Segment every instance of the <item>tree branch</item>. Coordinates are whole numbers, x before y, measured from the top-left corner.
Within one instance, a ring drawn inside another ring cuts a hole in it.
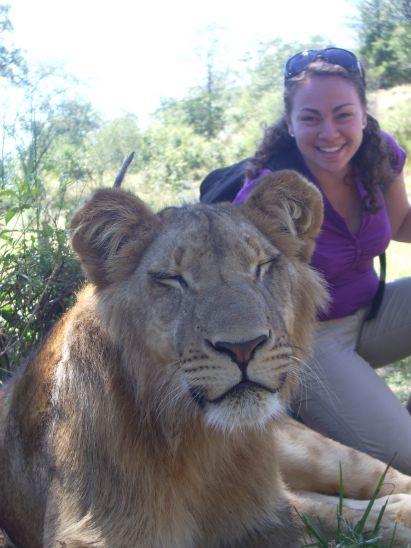
[[[135,153],[133,151],[126,159],[123,164],[114,182],[113,187],[118,189],[121,185],[128,168],[134,157]]]

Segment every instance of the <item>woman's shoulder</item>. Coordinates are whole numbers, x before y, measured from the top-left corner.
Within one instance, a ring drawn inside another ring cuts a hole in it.
[[[407,157],[407,153],[405,150],[391,134],[385,131],[380,130],[380,134],[387,146],[389,153],[391,166],[394,171],[399,174],[403,169]]]

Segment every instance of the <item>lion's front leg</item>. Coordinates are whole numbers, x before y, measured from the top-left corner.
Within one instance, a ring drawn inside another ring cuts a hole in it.
[[[363,531],[371,533],[376,526],[380,511],[388,500],[378,531],[381,536],[381,541],[398,548],[408,548],[411,544],[411,495],[393,495],[389,497],[382,497],[375,500]],[[296,512],[301,516],[306,515],[311,522],[322,531],[329,540],[334,540],[337,532],[338,524],[337,517],[338,497],[305,492],[293,494],[293,502]],[[342,513],[343,520],[355,526],[362,517],[368,505],[369,500],[362,500],[344,499]],[[394,544],[390,544],[394,537]],[[306,537],[310,536],[307,530]]]
[[[342,469],[344,490],[344,496],[355,499],[372,499],[379,481],[386,469],[386,464],[370,456],[325,437],[295,421],[290,419],[275,434],[278,443],[280,467],[283,477],[288,485],[294,490],[316,492],[331,495],[338,495],[340,490],[340,464]],[[401,493],[411,494],[411,478],[390,467],[379,494],[380,496]]]

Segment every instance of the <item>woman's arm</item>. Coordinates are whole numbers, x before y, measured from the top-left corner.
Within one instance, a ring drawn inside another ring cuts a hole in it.
[[[391,237],[395,240],[398,241],[411,243],[411,206],[407,194],[403,172],[401,172],[392,183],[389,184],[385,194],[385,199],[388,215],[391,223],[393,236]]]

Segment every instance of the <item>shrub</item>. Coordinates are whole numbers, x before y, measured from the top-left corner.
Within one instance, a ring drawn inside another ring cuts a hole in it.
[[[72,301],[74,293],[80,284],[82,279],[80,267],[69,245],[65,229],[44,220],[45,214],[34,206],[13,204],[9,202],[9,206],[4,217],[5,221],[0,228],[0,383],[45,336],[52,325]],[[34,218],[43,220],[37,229],[30,220]],[[12,216],[14,227],[9,228]],[[13,192],[8,194],[13,198]]]

